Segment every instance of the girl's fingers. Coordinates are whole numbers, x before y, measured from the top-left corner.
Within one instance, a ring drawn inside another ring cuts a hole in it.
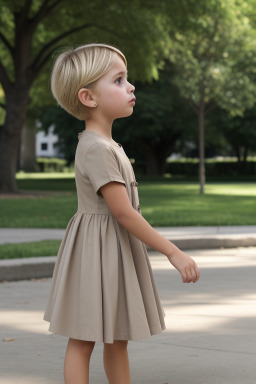
[[[169,259],[172,264],[180,273],[183,283],[189,283],[193,282],[194,283],[198,281],[200,276],[200,273],[198,268],[197,265],[194,260],[187,255],[182,252],[181,252],[180,256],[175,257],[177,256],[175,255],[170,259]]]
[[[184,269],[181,274],[183,282],[184,283],[188,283],[192,282],[194,283],[198,281],[200,276],[200,272],[196,264],[191,267],[192,268]]]
[[[192,275],[190,269],[186,269],[188,270],[184,270],[184,273],[182,277],[183,279],[183,283],[190,283],[192,280]]]
[[[193,269],[192,274],[192,282],[195,283],[198,279],[196,269]]]
[[[200,276],[200,271],[198,267],[197,266],[196,264],[195,266],[196,280],[193,282],[197,282],[199,280]]]

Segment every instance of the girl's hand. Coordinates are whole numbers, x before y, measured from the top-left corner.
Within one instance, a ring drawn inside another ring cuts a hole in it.
[[[173,255],[168,257],[169,260],[174,267],[180,272],[183,282],[184,283],[188,283],[192,282],[194,283],[198,281],[200,276],[200,272],[195,262],[191,257],[179,250],[178,251],[173,254]]]

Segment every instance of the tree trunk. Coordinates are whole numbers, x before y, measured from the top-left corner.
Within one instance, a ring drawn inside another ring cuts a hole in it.
[[[25,121],[26,112],[28,101],[28,89],[16,88],[10,92],[6,101],[7,108],[6,111],[6,116],[4,124],[1,128],[0,133],[0,191],[5,192],[17,192],[18,189],[15,176],[17,168],[19,150],[22,128]]]
[[[26,172],[35,172],[36,168],[36,132],[35,128],[31,127],[29,127],[25,124],[22,131],[21,143],[20,154],[19,169],[20,169]]]
[[[243,161],[245,165],[247,162],[248,151],[248,147],[246,146],[244,147],[243,156]]]
[[[205,154],[204,133],[204,102],[203,99],[200,103],[199,114],[198,113],[199,125],[199,170],[200,190],[200,194],[204,194],[205,178]]]
[[[171,149],[167,149],[164,145],[165,144],[161,145],[159,150],[159,145],[155,146],[151,143],[146,143],[145,140],[144,141],[140,141],[139,145],[141,153],[144,158],[146,162],[146,174],[149,175],[159,175],[157,176],[163,175],[165,169],[166,163],[166,159],[169,154]],[[172,149],[173,143],[168,147]]]
[[[236,146],[235,151],[237,158],[237,159],[240,164],[241,158],[240,153],[240,149],[241,148],[237,147]]]
[[[146,174],[149,175],[158,175],[158,169],[157,158],[154,152],[151,150],[152,151],[147,151],[144,153],[146,161]]]

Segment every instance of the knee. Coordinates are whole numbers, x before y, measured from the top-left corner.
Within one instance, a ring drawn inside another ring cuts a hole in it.
[[[106,343],[104,345],[105,348],[112,349],[110,348],[115,349],[126,349],[128,344],[128,341],[126,340],[115,340],[112,344]]]
[[[71,347],[76,349],[80,351],[79,352],[88,357],[90,357],[93,351],[95,344],[95,342],[85,341],[83,340],[69,339],[69,343]]]

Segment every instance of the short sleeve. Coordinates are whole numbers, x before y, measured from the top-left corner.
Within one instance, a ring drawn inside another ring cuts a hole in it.
[[[109,146],[104,143],[96,143],[90,147],[85,157],[85,173],[91,182],[93,188],[96,193],[100,194],[99,189],[104,185],[114,181],[126,184],[120,172],[116,155],[113,149]]]

